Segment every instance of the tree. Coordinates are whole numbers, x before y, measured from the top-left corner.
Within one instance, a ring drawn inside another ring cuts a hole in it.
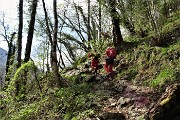
[[[117,49],[118,50],[119,50],[121,45],[122,45],[123,40],[120,28],[120,23],[118,15],[118,12],[116,10],[116,0],[109,0],[108,3],[110,7],[109,10],[110,8],[110,14],[112,19],[113,33],[113,41],[114,45]]]
[[[24,62],[28,62],[30,58],[31,50],[32,43],[34,30],[35,20],[37,6],[38,0],[33,0],[32,3],[32,8],[31,17],[28,30],[27,43],[26,45],[25,56]]]
[[[128,28],[127,29],[131,35],[135,35],[136,34],[134,24],[132,17],[132,10],[135,4],[133,3],[136,2],[132,0],[126,1],[122,0],[118,0],[117,7],[117,9],[121,12],[117,12],[119,13],[119,16],[121,20],[121,24],[124,28]]]
[[[87,19],[88,23],[87,25],[88,37],[88,42],[90,42],[91,38],[91,32],[90,21],[90,17],[91,13],[90,9],[91,3],[90,5],[90,0],[88,0],[88,18],[87,16],[88,20]],[[89,44],[88,46],[89,50],[91,48]]]
[[[1,29],[3,31],[0,31],[0,35],[4,40],[5,41],[7,42],[8,46],[7,60],[6,65],[6,81],[9,81],[10,80],[8,74],[10,65],[14,64],[13,63],[12,61],[14,60],[12,58],[15,53],[15,44],[13,44],[15,35],[16,35],[16,32],[14,32],[10,35],[8,35],[8,33],[10,30],[9,31],[9,26],[5,24],[4,17],[3,15],[3,19],[4,20],[0,21]]]
[[[58,87],[59,85],[60,87],[60,77],[58,65],[57,56],[57,38],[58,28],[58,24],[57,9],[57,1],[55,0],[53,0],[53,6],[54,20],[54,27],[53,36],[53,40],[51,46],[51,61],[52,71],[53,71],[55,76],[54,76]]]
[[[32,9],[30,21],[28,31],[27,41],[26,46],[25,55],[24,62],[27,63],[29,61],[31,52],[32,41],[33,39],[34,29],[35,21],[36,11],[38,0],[33,0],[32,3]],[[20,85],[18,81],[16,81],[15,84],[16,90],[15,95],[16,93],[16,97],[18,95],[20,90],[22,86]],[[27,73],[26,71],[24,76],[27,77]],[[24,81],[23,82],[24,87],[26,83],[25,81]],[[19,57],[18,60],[20,59],[20,56],[17,57]],[[17,44],[19,45],[22,43]],[[21,31],[22,30],[18,31],[21,32]],[[20,42],[20,40],[17,41]],[[17,46],[20,47],[22,46]],[[20,54],[19,52],[18,54]]]
[[[151,24],[152,28],[154,31],[155,35],[157,39],[156,44],[160,44],[160,33],[159,28],[157,24],[157,19],[154,17],[156,17],[155,14],[157,11],[156,12],[156,7],[154,1],[150,0],[146,0],[145,4],[147,8],[146,11],[147,9],[147,14]]]
[[[77,34],[80,39],[76,38],[72,35],[69,33],[67,33],[61,32],[60,37],[61,35],[61,39],[66,39],[66,40],[76,42],[84,51],[88,51],[88,49],[86,45],[86,40],[84,34],[89,34],[86,32],[88,31],[84,29],[84,27],[88,28],[88,26],[87,19],[83,13],[83,11],[81,7],[79,6],[75,6],[75,7],[77,14],[77,21],[75,17],[74,20],[70,19],[68,15],[67,17],[65,13],[64,12],[64,17],[58,16],[63,23],[74,32],[74,31],[77,32],[73,34]],[[78,12],[77,11],[79,10],[82,16],[83,20],[83,21],[80,20]],[[82,25],[84,24],[85,26]],[[59,40],[61,41],[63,40]],[[65,42],[66,45],[66,41]],[[68,47],[67,49],[69,49]]]
[[[98,5],[99,11],[98,9],[99,13],[99,20],[98,18],[99,22],[99,24],[98,31],[99,29],[98,34],[98,39],[101,39],[101,33],[102,32],[101,28],[102,30],[101,25],[102,27],[101,23],[101,19],[102,15],[101,14],[102,10],[102,6],[101,8],[102,4],[101,0],[97,0],[99,3],[99,7]]]
[[[12,58],[15,53],[15,45],[13,45],[13,40],[15,36],[16,32],[13,32],[10,39],[8,43],[8,47],[9,47],[7,58],[6,69],[6,76],[8,73],[10,65],[12,65],[13,62],[11,61],[13,61]],[[9,80],[8,78],[7,80]]]
[[[18,51],[17,58],[17,63],[18,61],[17,66],[18,69],[21,65],[21,59],[22,45],[22,37],[23,23],[23,0],[19,0],[19,25],[18,34],[18,38],[17,47],[18,45],[17,50]]]
[[[45,14],[46,28],[50,43],[51,49],[50,56],[51,60],[50,60],[53,73],[56,83],[55,83],[57,87],[59,87],[63,84],[60,84],[63,82],[60,82],[61,77],[62,78],[59,73],[58,63],[57,56],[57,39],[58,25],[57,10],[57,1],[55,0],[53,0],[53,9],[54,19],[54,23],[53,38],[52,38],[50,29],[49,25],[47,12],[46,9],[44,0],[42,0],[43,4],[44,14]]]

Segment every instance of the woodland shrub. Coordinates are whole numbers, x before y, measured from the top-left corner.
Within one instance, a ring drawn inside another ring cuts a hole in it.
[[[1,102],[4,104],[2,104],[3,108],[3,116],[5,116],[5,119],[18,119],[22,116],[27,117],[25,114],[27,113],[27,114],[32,110],[27,110],[27,111],[23,108],[26,111],[22,112],[23,114],[19,114],[19,116],[14,116],[14,114],[18,114],[16,113],[22,109],[22,107],[26,104],[25,100],[26,102],[29,98],[29,93],[34,92],[35,89],[32,89],[36,86],[34,83],[36,78],[36,74],[35,73],[37,69],[37,68],[32,61],[28,61],[30,62],[25,63],[19,68],[18,68],[6,89],[2,93],[2,98],[3,98]],[[21,118],[23,119],[24,119],[23,117]]]
[[[20,99],[24,97],[29,91],[30,90],[32,89],[32,85],[34,86],[36,84],[31,84],[37,80],[35,80],[37,76],[36,77],[36,72],[37,68],[33,62],[32,61],[28,61],[30,62],[25,63],[19,68],[17,70],[14,75],[14,76],[11,81],[9,86],[8,87],[9,92],[11,92],[15,95],[19,95],[15,97],[18,99]]]
[[[1,115],[2,115],[2,120],[7,120],[5,119],[12,120],[18,120],[39,119],[57,119],[70,120],[70,119],[74,120],[78,120],[88,116],[92,114],[94,114],[94,109],[98,106],[95,104],[98,99],[98,98],[92,91],[91,85],[86,83],[82,83],[80,84],[75,84],[71,86],[64,88],[57,89],[52,89],[50,88],[37,99],[33,99],[29,97],[29,95],[26,96],[26,101],[24,101],[14,100],[12,96],[7,94],[9,93],[8,92],[4,93],[4,99],[0,102],[4,104],[0,106],[4,108]],[[34,97],[38,96],[36,93]],[[28,101],[32,99],[30,102]]]
[[[73,120],[79,120],[75,118],[79,118],[79,119],[93,113],[94,109],[93,111],[91,104],[92,105],[95,100],[97,100],[97,96],[96,96],[91,92],[91,88],[89,84],[85,83],[80,84],[74,85],[72,86],[67,88],[63,88],[59,89],[56,93],[56,95],[58,99],[58,105],[61,110],[62,112],[63,110],[63,116],[64,120],[69,120],[73,118],[75,119]]]

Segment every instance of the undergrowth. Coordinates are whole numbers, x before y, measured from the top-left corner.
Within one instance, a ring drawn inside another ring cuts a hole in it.
[[[128,67],[123,68],[123,66],[117,75],[116,79],[119,80],[123,79],[132,81],[136,83],[140,83],[148,86],[157,88],[157,87],[161,88],[164,85],[168,83],[178,82],[180,79],[180,63],[180,57],[179,59],[180,53],[180,48],[179,50],[180,45],[180,41],[178,40],[177,39],[178,42],[169,46],[170,47],[160,47],[154,46],[154,47],[146,45],[142,45],[132,49],[125,51],[127,52],[122,51],[118,57],[118,58],[120,62],[119,64],[123,64]]]
[[[38,87],[39,86],[33,87],[33,94],[26,92],[26,99],[22,99],[21,95],[25,96],[24,95],[24,94],[19,93],[19,95],[15,97],[21,98],[19,99],[14,99],[14,97],[10,94],[16,89],[7,89],[7,91],[2,91],[1,94],[2,99],[0,101],[2,103],[0,106],[2,108],[1,115],[1,119],[4,120],[8,119],[9,120],[19,120],[40,119],[50,119],[77,120],[84,118],[92,114],[94,114],[95,109],[99,108],[96,102],[99,98],[94,94],[92,90],[92,86],[89,84],[85,83],[75,84],[74,82],[74,84],[64,88],[54,88],[46,86],[42,86],[45,87],[42,92],[40,92]],[[32,82],[25,86],[28,88],[34,83]],[[69,77],[69,80],[72,81],[77,78],[71,77]],[[14,84],[10,84],[9,88],[13,88]],[[43,83],[43,80],[39,82]],[[17,78],[20,79],[20,76]],[[46,85],[45,82],[44,85]]]

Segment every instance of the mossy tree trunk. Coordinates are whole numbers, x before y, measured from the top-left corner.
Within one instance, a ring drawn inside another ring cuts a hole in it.
[[[176,117],[180,117],[179,115],[180,111],[180,84],[174,84],[170,86],[166,89],[166,91],[154,106],[151,108],[150,109],[148,113],[148,118],[151,120],[174,120],[178,118]]]

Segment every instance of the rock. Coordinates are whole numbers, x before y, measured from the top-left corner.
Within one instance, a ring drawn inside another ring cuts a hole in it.
[[[87,77],[85,81],[89,83],[91,83],[95,81],[96,80],[96,76],[94,75],[91,75],[87,76]]]
[[[118,106],[118,109],[120,109],[126,106],[130,103],[131,99],[129,98],[120,97],[117,102]]]
[[[116,106],[117,102],[117,100],[112,98],[109,98],[108,101],[110,102],[110,106]]]
[[[101,115],[99,117],[100,120],[125,120],[126,119],[124,114],[122,113],[115,113],[107,112],[103,112],[105,113],[101,113]]]

